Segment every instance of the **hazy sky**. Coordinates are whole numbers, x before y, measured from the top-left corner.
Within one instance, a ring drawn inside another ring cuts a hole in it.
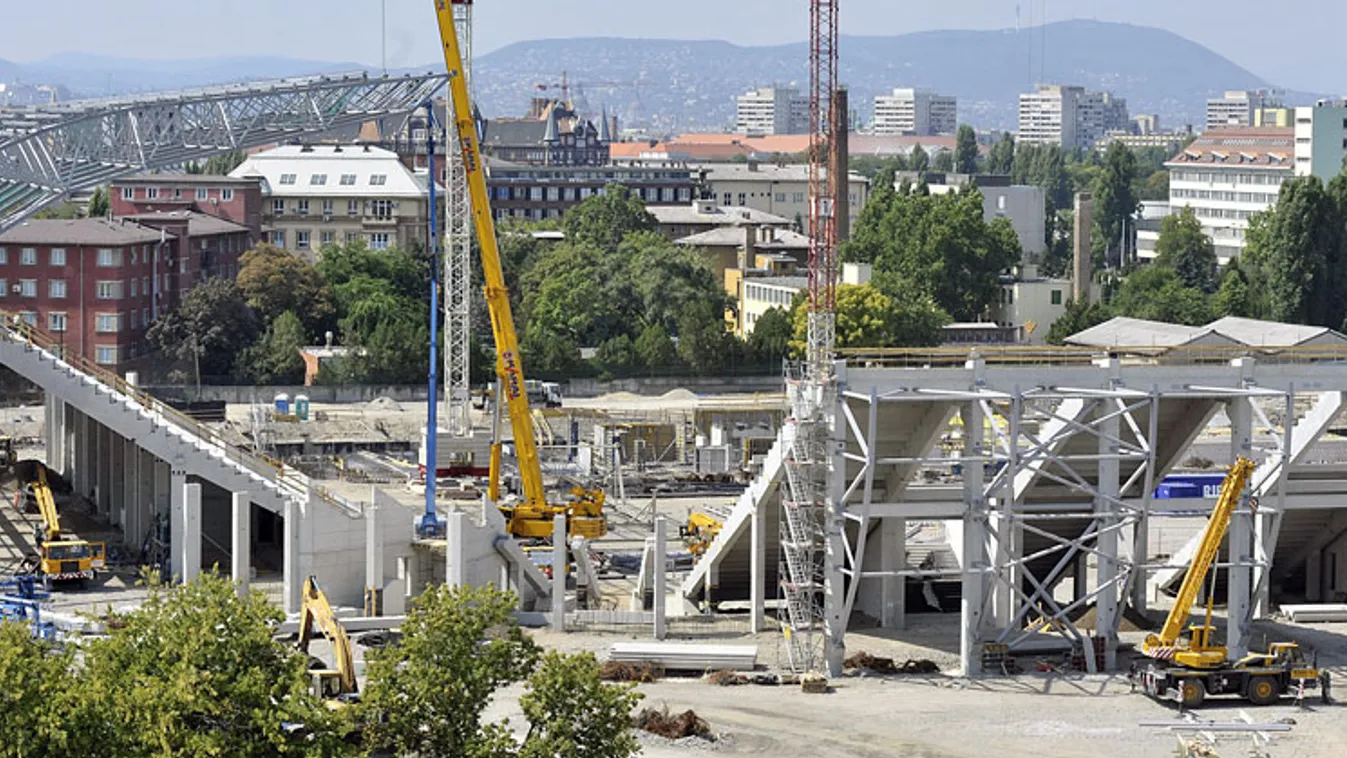
[[[380,30],[381,4],[387,4],[387,52],[390,66],[419,65],[434,60],[438,54],[430,0],[121,0],[75,0],[62,4],[0,0],[0,58],[25,62],[72,50],[125,57],[187,58],[231,54],[276,54],[323,60],[353,60],[377,65],[381,59]],[[1016,24],[1017,7],[1023,23],[1070,18],[1094,18],[1163,27],[1209,46],[1247,68],[1283,86],[1330,91],[1347,91],[1347,47],[1339,42],[1347,17],[1347,4],[1339,0],[1091,0],[845,0],[841,2],[843,32],[850,34],[887,34],[943,28],[1007,28]],[[588,36],[637,36],[727,40],[744,44],[769,44],[802,40],[808,28],[806,0],[479,0],[476,7],[476,38],[479,54],[527,38]]]

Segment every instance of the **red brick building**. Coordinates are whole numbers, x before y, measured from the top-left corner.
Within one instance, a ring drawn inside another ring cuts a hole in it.
[[[251,231],[245,226],[196,213],[184,212],[148,214],[140,221],[125,219],[30,220],[0,235],[0,309],[48,332],[70,351],[115,370],[133,369],[135,360],[148,352],[144,335],[156,318],[176,306],[185,291],[208,276],[236,276],[240,254],[249,248]]]
[[[170,174],[142,174],[115,181],[109,190],[111,214],[116,217],[179,211],[192,211],[227,220],[248,228],[251,232],[250,247],[260,241],[263,210],[263,192],[260,178],[241,178],[216,175]]]

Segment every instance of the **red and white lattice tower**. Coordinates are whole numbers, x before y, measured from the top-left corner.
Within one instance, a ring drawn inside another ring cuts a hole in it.
[[[840,181],[830,169],[832,134],[835,123],[846,115],[832,113],[833,96],[838,87],[839,54],[838,0],[811,0],[810,156],[809,283],[807,358],[809,377],[825,381],[831,376],[835,342],[835,313],[838,272],[838,238],[835,214]]]

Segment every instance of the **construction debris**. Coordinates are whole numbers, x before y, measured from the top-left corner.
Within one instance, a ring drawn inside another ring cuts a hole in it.
[[[609,661],[659,666],[668,671],[694,671],[699,672],[721,670],[751,671],[756,667],[757,645],[714,645],[675,643],[640,642],[636,643],[616,643],[611,646],[608,657]]]
[[[940,667],[935,663],[927,659],[910,659],[900,664],[895,664],[893,659],[873,656],[864,652],[860,652],[851,656],[844,661],[844,667],[848,670],[861,670],[880,675],[911,674],[927,675],[940,673]]]
[[[749,683],[749,678],[731,670],[718,670],[708,675],[707,679],[709,683],[721,686],[732,686],[745,685]]]
[[[651,683],[663,678],[664,672],[660,667],[647,663],[634,664],[614,661],[606,661],[601,667],[600,675],[603,680],[608,681]]]
[[[1280,606],[1280,612],[1289,620],[1296,623],[1332,622],[1347,621],[1347,604],[1289,604]]]
[[[831,690],[827,678],[819,674],[814,673],[810,673],[800,676],[801,691],[805,693],[814,694],[828,694]]]
[[[697,737],[708,740],[714,740],[709,724],[690,709],[678,715],[671,715],[666,705],[661,711],[646,707],[633,718],[633,727],[670,739],[680,739],[688,737]]]
[[[1177,758],[1221,758],[1216,750],[1214,745],[1201,738],[1186,740],[1182,737],[1178,737],[1178,747],[1176,751]]]

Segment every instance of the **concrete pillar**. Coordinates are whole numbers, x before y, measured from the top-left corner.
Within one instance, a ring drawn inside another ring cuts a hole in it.
[[[1319,602],[1325,599],[1325,594],[1322,590],[1324,573],[1321,550],[1314,550],[1307,555],[1305,567],[1306,587],[1306,599],[1310,602]]]
[[[880,571],[887,573],[881,579],[881,609],[880,626],[887,629],[905,629],[905,611],[906,577],[887,574],[906,570],[906,539],[907,523],[906,519],[884,518],[879,521]]]
[[[654,639],[663,640],[667,634],[666,608],[667,598],[666,580],[667,576],[667,519],[659,515],[655,521],[654,532],[653,589],[652,606],[654,619],[653,626]]]
[[[251,503],[249,493],[245,491],[232,493],[232,534],[231,557],[231,577],[236,586],[240,598],[246,597],[249,591],[251,559]]]
[[[1252,569],[1248,565],[1252,559],[1252,519],[1246,507],[1241,507],[1232,518],[1227,535],[1228,558],[1232,565],[1227,574],[1228,600],[1227,604],[1228,622],[1226,643],[1232,659],[1240,658],[1248,651]],[[1231,425],[1231,463],[1238,457],[1249,457],[1252,453],[1252,411],[1249,398],[1241,397],[1227,402],[1227,412]]]
[[[763,631],[765,620],[765,591],[766,555],[765,510],[773,500],[765,497],[751,515],[750,530],[750,631],[755,634]]]
[[[962,671],[968,676],[982,675],[982,657],[981,652],[985,586],[985,575],[983,571],[988,565],[987,547],[989,522],[984,487],[984,468],[980,462],[971,462],[965,459],[963,466],[963,485],[964,513],[962,535],[962,582],[960,653]],[[973,451],[980,450],[984,427],[984,417],[980,403],[970,402],[960,408],[964,428],[966,457]]]
[[[553,631],[565,632],[565,617],[567,550],[566,516],[558,513],[554,518],[553,544],[552,585],[551,610]]]
[[[110,513],[113,522],[124,527],[127,516],[128,502],[126,487],[126,448],[135,446],[132,442],[113,432],[110,437],[109,453],[110,495]]]
[[[183,519],[184,531],[182,542],[182,582],[187,583],[192,581],[200,574],[202,532],[201,509],[201,483],[190,483],[185,486],[185,492],[183,497],[184,511]]]
[[[65,404],[50,392],[45,392],[44,397],[44,432],[46,447],[46,463],[49,468],[55,471],[64,473],[66,468],[65,463],[65,427],[64,423],[65,409]]]
[[[464,542],[467,538],[467,522],[465,513],[454,511],[445,515],[446,525],[446,575],[445,583],[453,587],[462,587],[466,582],[466,568],[464,558]]]
[[[95,476],[96,426],[88,416],[81,412],[78,416],[77,429],[78,433],[76,474],[77,472],[77,494],[92,501],[96,482]]]
[[[119,467],[122,481],[123,527],[125,539],[132,544],[137,544],[142,533],[142,526],[144,519],[145,504],[138,495],[138,475],[139,447],[133,440],[123,439],[122,454]]]
[[[288,614],[294,614],[299,612],[301,608],[303,578],[300,574],[301,569],[299,561],[300,535],[302,512],[299,504],[292,499],[286,501],[284,513],[283,576],[284,611]]]
[[[840,677],[843,673],[846,654],[845,636],[848,620],[846,616],[846,583],[845,576],[847,547],[845,538],[846,518],[846,505],[845,500],[847,485],[845,452],[847,431],[839,393],[828,409],[827,417],[830,427],[828,456],[829,460],[826,489],[824,592],[824,654],[828,677]],[[844,368],[839,368],[838,388],[845,386]],[[858,574],[861,567],[854,567]]]
[[[183,563],[186,526],[184,520],[186,512],[185,500],[186,494],[186,470],[180,462],[171,468],[169,493],[170,499],[170,540],[169,550],[170,560],[169,575],[173,577],[185,577],[185,568]]]
[[[1120,478],[1120,416],[1115,415],[1098,423],[1098,488],[1094,504],[1098,526],[1096,568],[1096,585],[1099,589],[1095,599],[1097,617],[1096,634],[1104,639],[1105,651],[1104,668],[1111,671],[1116,668],[1118,604],[1120,593],[1115,581],[1118,574],[1118,538]],[[1118,364],[1116,358],[1100,362],[1101,367],[1108,368],[1116,375]],[[1093,650],[1085,650],[1087,666],[1092,671],[1095,659]],[[1105,405],[1103,412],[1111,412],[1113,407]],[[1116,379],[1110,385],[1115,388],[1121,385]]]

